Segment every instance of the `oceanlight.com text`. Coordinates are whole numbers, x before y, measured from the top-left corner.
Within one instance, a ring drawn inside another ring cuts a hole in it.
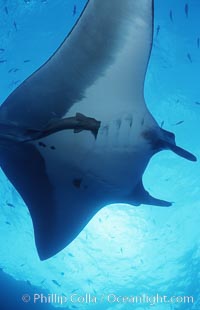
[[[90,293],[78,294],[77,293],[71,294],[65,294],[61,295],[57,294],[47,294],[37,293],[32,295],[26,294],[22,295],[22,300],[25,304],[31,302],[35,304],[39,303],[44,304],[72,304],[95,304],[99,303],[118,304],[147,304],[152,306],[156,304],[193,304],[194,300],[193,296],[170,296],[157,294],[153,295],[144,294],[140,296],[128,295],[118,295],[114,293],[106,294],[97,294],[95,295]]]

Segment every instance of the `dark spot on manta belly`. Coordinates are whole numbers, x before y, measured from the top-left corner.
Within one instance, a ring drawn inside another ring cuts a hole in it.
[[[148,131],[143,131],[141,135],[144,139],[148,141],[148,142],[151,146],[152,150],[157,150],[161,148],[160,141],[159,139],[156,139],[155,134],[155,132],[151,130],[146,130]]]
[[[141,134],[143,137],[144,138],[147,140],[152,140],[153,138],[153,132],[150,130],[145,130],[147,131],[143,131]]]
[[[54,146],[49,147],[53,150],[55,150],[57,148]]]
[[[80,188],[82,181],[82,180],[80,177],[79,179],[75,179],[73,180],[73,184],[76,188]]]
[[[42,147],[46,147],[46,144],[42,142],[39,142],[38,145]]]

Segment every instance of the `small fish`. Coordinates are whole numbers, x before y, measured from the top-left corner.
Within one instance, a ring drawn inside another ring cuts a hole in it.
[[[14,72],[14,73],[20,70],[17,68],[12,68],[7,72],[9,73]]]
[[[7,221],[5,222],[7,225],[11,225],[11,223]]]
[[[175,125],[179,125],[185,122],[183,121],[185,120],[180,120],[182,121],[178,121]]]
[[[17,80],[12,83],[15,85],[16,85],[20,83],[20,80]]]
[[[164,124],[164,119],[161,123],[160,127],[163,128]]]
[[[6,50],[4,48],[0,48],[0,52],[4,52]]]
[[[87,279],[87,281],[88,285],[92,285],[93,283],[94,282],[90,279]]]
[[[4,8],[6,14],[8,15],[9,13],[8,14],[8,9],[6,5]]]
[[[59,287],[61,286],[56,280],[52,280],[53,283]]]
[[[185,14],[188,19],[189,8],[188,3],[186,3],[185,6]]]
[[[80,289],[75,289],[70,292],[73,293],[74,293],[78,291]]]
[[[68,256],[73,257],[75,256],[73,254],[69,252],[68,255]]]
[[[200,102],[196,101],[195,104],[200,105]]]
[[[10,208],[15,208],[15,206],[11,203],[7,202],[7,204],[6,202],[7,206],[12,207]]]
[[[191,63],[192,63],[192,59],[190,53],[189,54],[188,52],[187,57],[190,62]]]
[[[199,49],[200,45],[200,38],[198,36],[197,41],[197,46]]]
[[[160,30],[160,25],[157,26],[156,37],[158,37]]]
[[[77,8],[75,4],[73,8],[73,16],[75,16],[77,12]]]
[[[2,60],[0,60],[0,63],[4,63],[8,61],[5,59]]]
[[[28,280],[25,282],[30,286],[31,286],[31,282]]]
[[[27,59],[22,62],[26,63],[30,62],[30,59]]]
[[[64,272],[59,273],[63,276],[64,276]]]
[[[122,255],[123,253],[123,248],[121,246],[120,251]]]
[[[173,14],[172,10],[170,10],[169,15],[171,22],[173,22]]]
[[[18,30],[17,27],[17,25],[15,21],[14,21],[13,25],[16,31]]]

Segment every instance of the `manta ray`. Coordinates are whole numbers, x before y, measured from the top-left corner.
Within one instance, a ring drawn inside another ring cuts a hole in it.
[[[151,196],[144,188],[142,178],[147,165],[154,154],[163,150],[170,150],[191,161],[197,161],[195,156],[176,145],[174,134],[161,128],[147,108],[144,97],[144,83],[151,51],[153,38],[153,17],[154,5],[153,0],[89,0],[74,27],[50,59],[13,91],[0,107],[0,164],[4,172],[21,196],[28,207],[33,223],[36,247],[41,260],[48,259],[63,249],[74,240],[96,213],[103,207],[112,203],[124,203],[138,206],[143,204],[167,207],[172,203]]]

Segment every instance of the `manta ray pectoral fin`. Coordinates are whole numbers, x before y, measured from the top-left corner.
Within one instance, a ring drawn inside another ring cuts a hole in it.
[[[136,187],[135,186],[134,190],[129,198],[129,203],[131,203],[138,206],[138,205],[143,204],[159,206],[164,207],[168,207],[172,205],[172,203],[152,197],[144,188],[142,181],[140,181]]]
[[[175,135],[167,130],[161,129],[162,137],[158,142],[157,146],[158,145],[160,149],[168,149],[172,151],[178,155],[188,160],[193,161],[197,161],[197,159],[193,154],[182,148],[176,145],[175,139]]]
[[[46,172],[45,163],[37,148],[31,144],[20,144],[18,142],[12,150],[8,149],[1,149],[0,156],[0,165],[4,172],[20,194],[27,205],[29,209],[33,224],[35,237],[36,246],[41,260],[47,259],[61,250],[66,246],[68,237],[70,233],[70,227],[66,227],[64,233],[59,219],[57,215],[57,202],[54,193],[54,189],[50,182]]]

